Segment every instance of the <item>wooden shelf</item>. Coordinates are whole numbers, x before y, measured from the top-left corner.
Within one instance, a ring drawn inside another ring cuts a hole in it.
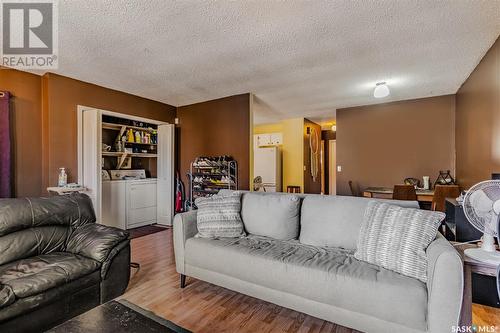
[[[120,157],[124,155],[127,156],[135,157],[139,157],[156,158],[157,156],[157,154],[149,153],[137,153],[119,152],[102,152],[102,156],[105,156]]]
[[[157,131],[157,129],[150,128],[146,128],[134,126],[118,124],[102,122],[102,127],[103,129],[116,130],[118,131],[121,130],[123,126],[124,127],[127,129],[131,129],[139,131],[148,132],[150,132]]]
[[[125,141],[125,144],[139,145],[150,146],[157,146],[157,144],[149,143],[140,143]]]

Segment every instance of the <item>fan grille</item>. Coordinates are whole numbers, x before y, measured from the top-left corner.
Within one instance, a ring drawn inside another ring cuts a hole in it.
[[[464,213],[471,224],[480,231],[493,236],[498,236],[497,228],[499,216],[494,211],[492,206],[489,212],[478,212],[477,207],[475,207],[472,198],[475,193],[482,191],[487,198],[493,203],[496,201],[500,200],[500,180],[487,180],[474,185],[468,190],[463,203]]]

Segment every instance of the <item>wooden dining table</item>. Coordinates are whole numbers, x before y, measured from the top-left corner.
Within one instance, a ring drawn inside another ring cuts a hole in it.
[[[393,188],[383,187],[367,187],[363,192],[363,196],[369,198],[378,198],[391,199],[393,194]],[[426,202],[432,202],[434,194],[434,190],[416,189],[417,201]]]

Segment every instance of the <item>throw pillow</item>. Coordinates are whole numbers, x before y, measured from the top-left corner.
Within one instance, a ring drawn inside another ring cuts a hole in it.
[[[445,217],[445,213],[408,208],[404,208],[376,201],[371,201],[366,208],[357,244],[357,249],[354,255],[356,259],[368,262],[419,280],[427,283],[427,268],[426,249],[435,238],[440,224]]]
[[[238,237],[245,236],[243,225],[240,215],[240,209],[241,205],[239,192],[234,192],[228,195],[216,195],[209,197],[196,199],[195,203],[198,208],[197,215],[197,223],[198,233],[196,237],[210,238],[229,237]]]

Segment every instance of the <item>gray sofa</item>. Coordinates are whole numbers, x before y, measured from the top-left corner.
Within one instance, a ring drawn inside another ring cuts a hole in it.
[[[197,232],[196,210],[176,215],[174,221],[174,243],[176,267],[181,276],[181,287],[185,282],[185,275],[202,280],[345,326],[365,332],[451,332],[452,326],[458,325],[461,307],[463,284],[463,271],[461,258],[452,246],[439,234],[426,250],[428,261],[428,279],[427,283],[357,260],[353,256],[364,211],[370,199],[338,196],[302,195],[297,227],[292,221],[287,233],[297,229],[297,238],[284,240],[255,235],[249,232],[267,227],[256,222],[263,216],[274,215],[279,207],[268,204],[266,194],[242,193],[242,220],[249,235],[244,238],[207,239],[194,237]],[[392,201],[397,205],[418,208],[417,202]],[[269,224],[268,229],[279,236],[284,231]]]

